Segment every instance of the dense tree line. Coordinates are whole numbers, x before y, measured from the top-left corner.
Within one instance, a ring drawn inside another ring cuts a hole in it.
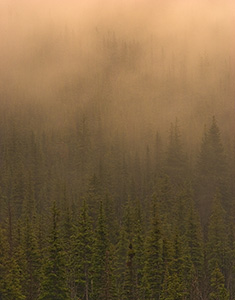
[[[81,114],[78,120],[72,120],[69,127],[46,129],[40,126],[42,114],[26,109],[17,113],[9,123],[3,117],[1,122],[0,161],[1,166],[0,185],[0,299],[25,299],[29,300],[62,299],[107,300],[198,299],[222,300],[235,298],[235,260],[234,217],[235,207],[234,174],[234,149],[226,147],[215,117],[214,116],[205,131],[198,149],[192,159],[188,153],[180,123],[177,119],[171,126],[168,139],[162,138],[160,133],[149,143],[133,150],[125,141],[124,136],[114,134],[110,137],[104,134],[102,127],[93,127],[94,122],[99,122],[100,115],[95,119]]]
[[[1,52],[0,93],[0,300],[187,300],[235,300],[235,161],[234,118],[234,83],[235,75],[230,29],[233,23],[232,14],[223,13],[222,4],[213,4],[212,15],[201,13],[206,7],[190,5],[189,22],[175,23],[180,5],[171,10],[157,2],[157,20],[144,23],[132,20],[138,25],[133,34],[118,8],[115,20],[119,29],[92,16],[90,26],[81,30],[83,20],[82,11],[64,24],[62,18],[57,19],[55,6],[38,25],[41,6],[38,17],[28,8],[30,16],[24,20],[24,5],[19,5],[7,3],[1,22],[4,34]],[[182,12],[187,15],[186,5]]]

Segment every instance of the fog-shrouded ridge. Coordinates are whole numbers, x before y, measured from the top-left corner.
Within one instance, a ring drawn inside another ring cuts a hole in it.
[[[224,133],[230,136],[234,123],[234,83],[235,75],[234,58],[235,44],[234,37],[235,9],[234,1],[199,1],[193,0],[169,1],[142,1],[138,0],[120,1],[93,0],[87,1],[36,1],[6,0],[0,2],[0,79],[1,109],[8,107],[9,112],[24,110],[22,104],[43,114],[42,126],[53,128],[70,126],[77,115],[90,112],[90,119],[101,113],[107,132],[124,133],[128,140],[138,144],[143,137],[147,140],[155,135],[157,129],[167,135],[170,123],[178,117],[190,144],[192,133],[197,142],[203,131],[203,124],[207,124],[212,115],[216,115]]]
[[[235,112],[235,0],[0,0],[0,299],[15,300],[79,300],[148,300],[152,299],[235,300]]]

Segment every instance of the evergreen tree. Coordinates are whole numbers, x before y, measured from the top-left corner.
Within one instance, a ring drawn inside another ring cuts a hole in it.
[[[204,263],[203,242],[202,237],[199,220],[198,219],[192,202],[191,208],[189,208],[189,212],[188,216],[185,241],[186,245],[186,253],[189,259],[188,278],[188,288],[190,299],[195,300],[199,299],[201,297],[204,290],[205,283],[204,282]]]
[[[181,138],[178,122],[176,119],[174,126],[172,123],[171,125],[169,141],[168,150],[167,148],[166,165],[166,172],[169,176],[174,184],[178,184],[182,182],[182,179],[186,177],[188,175],[187,172],[187,162],[186,157],[184,153]]]
[[[37,241],[37,238],[35,234],[35,229],[33,224],[27,219],[25,225],[23,233],[23,242],[22,249],[25,262],[24,277],[23,286],[25,295],[27,300],[31,300],[38,299],[39,293],[40,284],[41,276],[41,267],[40,254]]]
[[[76,297],[87,300],[91,298],[89,296],[91,292],[91,267],[93,244],[93,236],[91,222],[88,212],[88,208],[85,201],[84,202],[79,218],[78,225],[77,229],[73,238],[72,261],[71,269],[73,274],[74,288],[72,292],[72,299],[76,299]]]
[[[153,219],[152,226],[146,241],[146,248],[144,274],[145,277],[143,283],[145,286],[145,295],[146,299],[159,299],[161,290],[162,279],[163,275],[162,244],[162,236],[161,234],[159,220],[156,214]]]
[[[61,243],[61,239],[59,231],[59,213],[54,203],[52,213],[52,226],[50,236],[48,253],[48,257],[46,257],[44,265],[44,274],[41,291],[39,299],[42,300],[64,300],[69,299],[67,285],[66,287],[65,266],[65,261],[63,249]]]
[[[203,243],[201,230],[200,225],[193,203],[189,209],[188,219],[187,222],[186,235],[187,245],[190,257],[191,260],[198,278],[202,278],[203,274],[204,259],[203,250]]]
[[[128,235],[122,225],[119,230],[119,235],[118,242],[116,246],[115,258],[115,262],[116,270],[115,275],[117,283],[117,289],[119,297],[121,298],[122,292],[123,283],[124,279],[124,275],[126,266],[126,261],[128,245],[130,242],[129,238],[128,240]]]
[[[135,300],[137,299],[136,284],[136,280],[135,267],[134,262],[135,252],[133,248],[132,243],[129,244],[128,256],[126,264],[126,269],[124,277],[123,295],[122,299],[125,300]]]
[[[221,140],[219,127],[218,126],[215,117],[213,117],[211,126],[205,133],[204,137],[202,141],[201,148],[197,164],[197,181],[196,192],[200,213],[202,220],[204,226],[208,220],[211,211],[212,201],[213,197],[217,189],[221,193],[224,204],[227,200],[227,187],[226,160],[223,147]]]
[[[214,198],[213,208],[208,229],[207,255],[208,265],[210,275],[215,268],[217,264],[224,275],[227,273],[228,257],[228,251],[229,253],[227,235],[227,230],[225,222],[225,212],[221,204],[220,195],[217,193]]]
[[[229,295],[228,292],[225,287],[224,282],[224,277],[219,268],[217,264],[215,267],[215,268],[212,273],[211,280],[211,290],[212,290],[209,296],[209,299],[212,300],[227,300],[229,299]]]
[[[144,272],[144,262],[145,258],[144,247],[145,243],[144,236],[143,219],[141,206],[139,200],[137,200],[136,207],[134,213],[134,222],[135,226],[134,227],[133,246],[135,250],[135,256],[136,276],[137,294],[137,298],[141,299],[143,292],[143,288],[142,284]]]
[[[103,206],[104,206],[104,211],[106,216],[107,228],[108,228],[109,240],[115,245],[118,239],[118,230],[119,230],[118,226],[118,222],[117,217],[115,213],[114,199],[113,199],[112,195],[111,195],[107,192],[105,195]]]
[[[99,210],[99,205],[102,198],[102,189],[101,184],[98,177],[97,177],[95,173],[90,179],[89,182],[86,194],[85,195],[86,202],[89,207],[90,214],[92,218],[93,222],[94,221],[97,219]]]
[[[92,275],[92,283],[93,281],[92,290],[92,299],[96,300],[105,300],[114,299],[116,295],[114,280],[113,275],[113,255],[108,236],[106,224],[106,220],[104,214],[102,202],[100,204],[100,209],[96,232],[95,234],[95,238],[93,250],[92,268],[93,266]]]
[[[167,268],[165,275],[161,293],[159,300],[182,300],[186,299],[182,288],[182,282],[181,282],[177,273],[172,273],[172,275],[171,276]]]
[[[161,212],[159,216],[160,219],[163,224],[164,227],[168,227],[168,225],[172,223],[172,218],[174,213],[175,201],[174,191],[168,175],[164,174],[162,174],[158,179],[156,185],[154,194],[152,196],[152,206],[153,214],[155,209],[157,209]]]
[[[17,299],[22,300],[26,299],[25,295],[23,293],[21,284],[22,280],[21,270],[19,266],[15,257],[10,255],[9,249],[9,245],[8,243],[3,229],[0,226],[0,299],[7,300],[13,300]]]
[[[235,298],[235,223],[233,222],[233,218],[230,218],[229,220],[228,233],[228,244],[229,248],[228,257],[228,264],[227,283],[227,287],[229,291],[231,299]]]

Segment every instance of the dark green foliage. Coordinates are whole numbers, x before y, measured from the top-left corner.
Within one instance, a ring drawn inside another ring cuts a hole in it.
[[[41,291],[39,299],[42,300],[64,300],[69,299],[67,285],[66,287],[65,266],[65,259],[60,236],[59,231],[59,213],[54,203],[52,214],[52,218],[50,235],[48,253],[48,257],[45,258],[44,272]]]
[[[113,275],[113,254],[111,250],[111,246],[108,238],[108,234],[106,224],[106,220],[104,214],[102,202],[100,204],[100,209],[95,236],[93,251],[92,268],[92,299],[102,300],[106,300],[111,299],[115,296],[115,291]]]
[[[9,250],[9,245],[6,238],[5,233],[5,232],[0,226],[0,299],[7,300],[14,300],[16,299],[23,300],[27,298],[23,294],[21,282],[22,277],[21,270],[19,266],[15,257],[11,257]]]
[[[91,277],[92,271],[91,269],[92,263],[93,245],[94,239],[92,231],[91,220],[88,213],[88,208],[85,201],[84,203],[79,217],[77,229],[75,231],[74,235],[72,239],[73,240],[72,247],[72,259],[70,267],[72,271],[72,280],[73,278],[72,287],[72,295],[73,295],[72,299],[76,299],[76,297],[83,299],[88,299],[91,292]]]
[[[181,282],[177,273],[173,273],[171,276],[168,271],[168,269],[165,274],[164,283],[163,281],[161,296],[160,294],[160,298],[154,298],[152,299],[169,300],[179,300],[186,299],[183,289],[182,282]]]
[[[216,265],[212,273],[211,280],[211,292],[209,295],[209,299],[212,300],[227,300],[229,299],[229,295],[228,292],[225,287],[224,282],[224,277],[219,268],[218,265]]]
[[[29,222],[29,220],[26,220],[24,231],[23,242],[23,259],[25,263],[25,266],[23,282],[23,290],[27,300],[31,300],[38,299],[40,285],[41,275],[41,266],[40,251],[39,251],[37,238],[35,232],[35,228],[34,224]]]
[[[125,300],[133,300],[137,299],[137,285],[136,278],[135,259],[135,252],[133,248],[132,243],[130,243],[127,255],[126,268],[124,276],[123,294],[122,299]]]
[[[194,207],[191,207],[189,213],[187,222],[188,222],[186,230],[186,238],[187,246],[189,253],[194,269],[194,270],[199,278],[202,278],[203,272],[204,259],[203,254],[203,243],[199,220],[198,220]]]
[[[116,249],[116,270],[115,275],[117,283],[118,293],[119,294],[121,298],[122,292],[123,282],[124,278],[124,274],[125,270],[127,253],[129,242],[128,236],[126,232],[123,227],[121,227],[119,233],[118,244],[117,242]]]
[[[143,292],[143,283],[142,285],[144,273],[145,252],[145,238],[143,224],[143,218],[141,206],[139,201],[137,201],[136,204],[134,215],[134,222],[135,226],[134,227],[133,246],[135,250],[136,281],[137,295],[137,299],[141,299]]]
[[[217,264],[224,274],[226,274],[227,267],[228,261],[228,254],[229,250],[228,246],[227,227],[225,221],[225,212],[221,204],[221,199],[218,193],[214,198],[212,213],[210,218],[210,222],[208,228],[208,235],[207,250],[208,252],[207,257],[210,274],[215,268]]]
[[[74,115],[65,127],[56,129],[43,126],[27,117],[25,121],[12,118],[12,123],[0,118],[0,164],[1,168],[0,181],[0,299],[7,300],[67,299],[80,300],[161,300],[231,299],[235,298],[234,197],[234,161],[233,152],[222,146],[222,138],[225,146],[229,144],[226,136],[220,138],[220,131],[214,117],[204,137],[198,159],[194,144],[190,146],[182,133],[181,137],[177,121],[171,128],[170,140],[166,148],[164,136],[155,138],[152,131],[140,144],[128,143],[124,135],[115,133],[107,135],[103,132],[104,124],[98,103],[95,111],[89,110],[84,114],[74,109]],[[49,207],[55,202],[51,219]],[[27,127],[29,119],[34,124],[34,128]],[[190,154],[190,171],[188,163],[186,152]],[[56,207],[60,209],[60,219]]]
[[[160,295],[163,275],[163,268],[162,245],[162,237],[160,228],[159,219],[157,215],[155,215],[152,222],[152,226],[146,241],[146,245],[145,252],[146,250],[145,259],[144,275],[145,277],[144,281],[145,289],[145,297],[151,299],[159,299]]]

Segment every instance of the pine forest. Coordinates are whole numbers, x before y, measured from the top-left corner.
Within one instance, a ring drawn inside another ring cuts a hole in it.
[[[0,3],[0,126],[0,300],[235,300],[235,79],[235,45],[234,34],[235,6],[233,0],[147,1],[135,0],[124,1],[90,0],[47,1],[5,0]]]

